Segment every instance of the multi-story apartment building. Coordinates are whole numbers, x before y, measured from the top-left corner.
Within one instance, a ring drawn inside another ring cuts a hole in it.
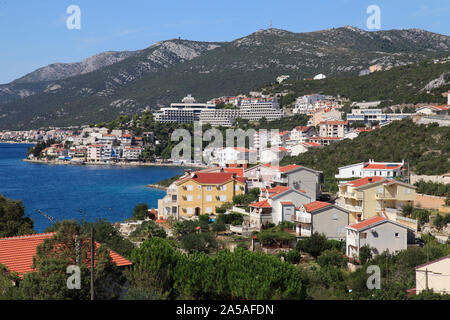
[[[239,119],[241,111],[238,109],[205,109],[201,111],[199,118],[200,124],[209,124],[214,127],[220,126],[225,127],[231,127],[237,117]]]
[[[245,179],[232,173],[222,172],[218,173],[193,172],[179,179],[175,184],[178,190],[178,216],[184,218],[189,218],[198,216],[202,214],[214,214],[217,208],[223,204],[232,201],[233,196],[237,195],[244,194],[246,190]]]
[[[400,162],[376,162],[370,158],[368,162],[363,162],[342,167],[338,168],[340,174],[334,175],[338,179],[345,179],[363,177],[372,177],[377,176],[389,178],[402,177],[405,170],[405,165],[404,161]]]
[[[309,138],[310,137],[315,135],[316,133],[315,127],[311,126],[298,126],[291,130],[290,135],[289,143],[300,143],[307,142]]]
[[[343,138],[345,134],[348,130],[348,121],[323,121],[319,123],[319,133],[321,137],[336,137]]]
[[[336,109],[338,108],[320,108],[312,111],[308,114],[309,118],[307,126],[317,126],[321,123],[319,122],[328,121],[340,121],[342,118],[342,112],[338,110]]]
[[[382,122],[389,122],[397,120],[401,120],[410,117],[414,114],[408,113],[398,113],[400,114],[392,113],[383,113],[381,109],[353,109],[351,114],[347,114],[347,120],[351,123],[357,121],[368,123],[373,121]]]
[[[378,216],[382,216],[392,218],[395,220],[405,204],[413,204],[416,195],[415,186],[387,178],[378,177],[368,177],[346,182],[340,183],[337,204],[350,212],[350,222],[352,223]]]
[[[299,114],[307,114],[314,104],[321,100],[325,100],[325,96],[320,94],[308,94],[310,95],[305,95],[297,98],[293,112],[294,114],[298,113]]]
[[[261,99],[259,100],[246,100],[241,103],[240,112],[240,118],[248,120],[255,121],[265,118],[267,121],[271,121],[279,119],[285,117],[283,110],[281,110],[276,99],[270,100]]]
[[[200,115],[203,110],[215,110],[216,107],[215,104],[203,103],[197,103],[195,99],[189,94],[188,96],[183,99],[181,103],[173,103],[168,107],[162,108],[158,111],[154,113],[155,120],[164,123],[192,123],[200,120]]]
[[[124,160],[131,161],[137,161],[142,153],[142,148],[140,147],[135,147],[129,146],[124,148],[123,149],[122,153],[122,157]]]
[[[177,183],[173,183],[168,187],[166,195],[164,198],[158,200],[158,213],[160,216],[162,215],[164,219],[172,218],[174,219],[178,219],[178,210],[179,206],[178,199],[178,186],[175,184]]]

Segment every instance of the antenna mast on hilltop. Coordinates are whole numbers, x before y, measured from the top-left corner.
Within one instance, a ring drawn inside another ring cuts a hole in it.
[[[270,29],[272,29],[272,20],[270,20]]]

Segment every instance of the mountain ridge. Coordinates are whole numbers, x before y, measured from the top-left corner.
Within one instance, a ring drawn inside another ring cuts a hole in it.
[[[216,96],[243,93],[273,81],[280,74],[290,74],[293,79],[309,78],[321,72],[330,77],[352,76],[374,64],[387,68],[409,64],[450,52],[450,37],[418,29],[378,31],[369,32],[352,27],[341,27],[313,32],[295,33],[280,29],[261,29],[247,36],[228,42],[206,42],[175,39],[161,41],[124,59],[93,71],[64,79],[32,84],[40,86],[40,92],[0,105],[0,128],[9,125],[20,128],[43,125],[62,125],[71,121],[75,124],[84,124],[94,121],[108,121],[121,114],[139,113],[147,108],[154,109],[179,99],[190,92],[201,101]]]

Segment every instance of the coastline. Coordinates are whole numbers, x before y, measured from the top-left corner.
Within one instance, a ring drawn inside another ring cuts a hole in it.
[[[149,184],[145,186],[148,188],[162,190],[167,191],[168,188],[166,187],[164,187],[158,184]]]
[[[204,169],[209,167],[202,165],[182,165],[170,163],[155,163],[133,162],[114,162],[110,163],[100,162],[75,162],[69,161],[49,160],[51,161],[40,160],[22,159],[23,162],[42,164],[53,165],[84,165],[91,166],[89,165],[98,166],[107,166],[140,167],[176,167],[189,169],[190,168],[197,168]]]

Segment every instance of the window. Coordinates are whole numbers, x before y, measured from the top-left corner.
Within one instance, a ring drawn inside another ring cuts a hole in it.
[[[193,191],[193,185],[188,185],[187,188],[188,191]]]
[[[367,237],[367,233],[361,233],[360,236],[361,239],[366,239]]]
[[[383,194],[383,187],[379,187],[377,193],[381,194],[382,192]]]
[[[196,187],[200,190],[201,189],[201,185],[199,185]]]
[[[226,191],[226,185],[222,185],[224,186],[221,186],[221,190],[224,191]]]
[[[206,209],[206,213],[212,213],[212,207],[207,207]]]
[[[187,197],[187,201],[193,201],[193,195],[188,195]]]
[[[193,208],[187,208],[187,213],[189,214],[193,214]]]
[[[240,186],[238,185],[235,186],[235,191],[240,191]]]
[[[411,193],[411,189],[407,188],[405,188],[405,194],[410,194]]]
[[[399,237],[399,233],[397,233],[399,232],[395,233],[395,237],[398,238]]]
[[[206,190],[208,191],[212,191],[212,186],[206,186]]]
[[[212,202],[212,195],[207,195],[206,198],[207,203],[208,202]]]
[[[198,195],[197,198],[199,201],[201,199],[201,195]]]
[[[338,218],[337,213],[333,213],[333,217],[332,218],[333,220],[337,220]]]
[[[221,195],[220,197],[220,201],[225,202],[227,201],[227,196],[225,195]]]

